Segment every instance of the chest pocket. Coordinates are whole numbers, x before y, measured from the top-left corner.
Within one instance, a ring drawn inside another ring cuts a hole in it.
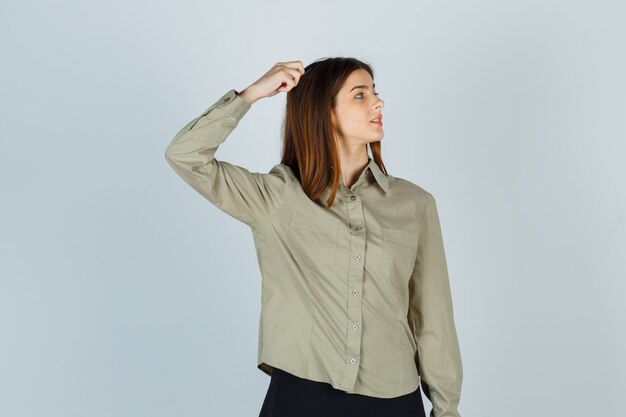
[[[417,251],[418,237],[418,233],[406,231],[400,229],[382,228],[383,238],[383,255],[381,265],[381,273],[389,278],[392,283],[397,286],[407,286],[415,265]]]
[[[291,216],[289,223],[289,238],[296,253],[297,259],[303,261],[310,269],[319,270],[322,266],[335,263],[337,252],[337,244],[340,221],[331,217],[322,217],[314,216],[294,211]]]

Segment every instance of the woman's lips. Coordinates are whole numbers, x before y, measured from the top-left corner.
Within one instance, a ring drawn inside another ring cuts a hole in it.
[[[382,121],[378,121],[380,122],[371,122],[369,123],[374,124],[378,126],[382,126],[382,124],[383,126]]]

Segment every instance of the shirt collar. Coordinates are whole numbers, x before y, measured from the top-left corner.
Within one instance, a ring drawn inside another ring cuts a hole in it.
[[[375,179],[382,189],[387,193],[388,191],[388,176],[384,174],[374,160],[370,157],[368,157],[369,162],[365,170],[369,169],[372,173]]]
[[[371,172],[375,180],[384,191],[386,193],[388,193],[389,184],[388,186],[389,181],[388,176],[384,174],[376,163],[372,158],[368,156],[368,163],[364,169],[363,173],[367,174],[368,169]],[[333,170],[333,168],[331,165],[330,169]]]

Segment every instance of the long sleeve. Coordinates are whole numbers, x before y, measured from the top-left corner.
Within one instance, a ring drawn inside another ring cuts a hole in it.
[[[277,165],[268,174],[252,172],[244,168],[215,158],[217,149],[237,126],[252,105],[238,95],[237,90],[231,89],[201,115],[186,124],[175,136],[165,151],[165,158],[176,173],[198,192],[221,210],[251,227],[255,227],[269,217],[283,201],[292,179],[283,165]]]
[[[415,267],[410,280],[409,289],[410,298],[409,323],[413,331],[417,346],[417,354],[416,361],[421,378],[424,393],[434,406],[429,417],[460,417],[458,410],[463,375],[460,351],[454,321],[452,300],[442,234],[435,198],[429,193],[421,216],[418,249]]]

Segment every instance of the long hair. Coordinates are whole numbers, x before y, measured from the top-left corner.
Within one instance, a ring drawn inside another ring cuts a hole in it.
[[[330,185],[331,191],[326,205],[332,207],[339,185],[340,163],[336,138],[336,128],[333,123],[331,113],[335,106],[336,96],[349,75],[356,69],[365,68],[374,79],[373,70],[369,65],[357,59],[348,57],[320,58],[307,66],[296,87],[287,92],[285,116],[283,122],[283,145],[281,163],[289,166],[301,184],[304,191],[311,200],[317,200]],[[387,174],[381,155],[381,141],[370,142],[370,149],[374,160],[386,176]]]

